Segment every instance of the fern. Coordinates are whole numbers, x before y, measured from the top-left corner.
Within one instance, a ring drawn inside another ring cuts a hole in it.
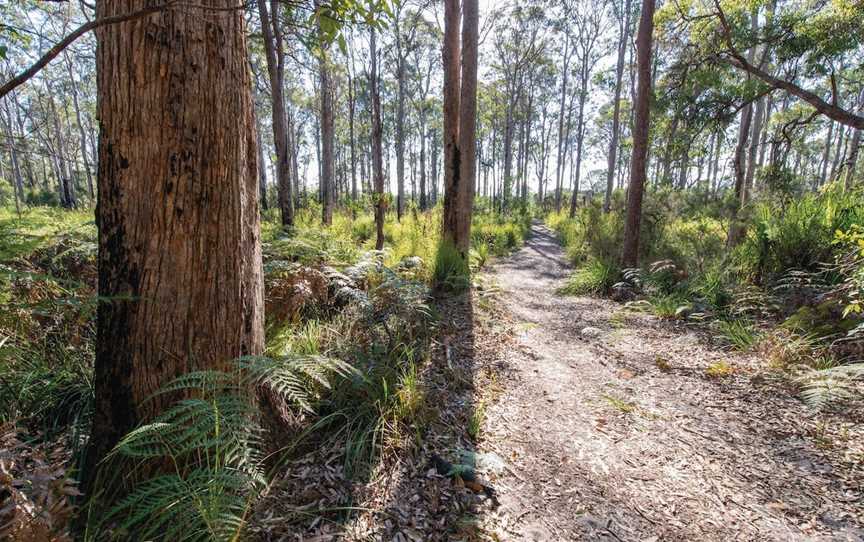
[[[822,411],[836,404],[850,399],[861,392],[859,381],[864,379],[864,362],[850,364],[821,369],[810,369],[796,379],[802,387],[801,395],[806,404],[816,412]]]
[[[330,387],[332,378],[347,376],[355,371],[345,362],[317,356],[288,356],[278,359],[257,356],[238,359],[236,372],[198,371],[184,375],[167,384],[154,395],[178,394],[181,398],[149,424],[143,425],[124,436],[101,466],[101,474],[131,472],[131,489],[103,514],[90,512],[91,521],[85,540],[98,540],[109,536],[147,540],[236,540],[244,529],[252,503],[266,490],[269,476],[265,467],[265,451],[254,389],[265,387],[288,404],[310,411],[318,389]],[[139,482],[134,479],[136,473],[156,473]],[[108,490],[116,485],[103,484]]]

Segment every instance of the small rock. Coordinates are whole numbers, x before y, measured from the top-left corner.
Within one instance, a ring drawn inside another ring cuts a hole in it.
[[[636,293],[632,286],[626,283],[617,283],[610,289],[610,296],[612,300],[619,302],[624,302],[631,301],[636,298]]]
[[[493,452],[484,453],[476,454],[475,459],[477,468],[485,473],[500,474],[505,468],[505,461],[501,456]]]
[[[421,267],[423,264],[423,260],[418,256],[413,256],[409,257],[404,257],[399,264],[399,268],[404,269],[413,269]]]
[[[584,328],[580,331],[580,335],[584,337],[591,338],[596,338],[602,335],[603,331],[598,328],[589,326]]]

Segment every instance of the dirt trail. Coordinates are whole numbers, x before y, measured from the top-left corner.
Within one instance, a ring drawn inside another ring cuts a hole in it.
[[[536,223],[524,249],[497,263],[488,275],[503,288],[502,300],[518,328],[517,348],[506,354],[514,374],[506,377],[500,397],[487,411],[479,448],[503,456],[508,466],[494,481],[502,505],[482,518],[485,528],[504,540],[864,540],[864,505],[862,501],[862,457],[849,449],[860,436],[860,426],[849,420],[834,420],[835,433],[848,439],[820,440],[817,422],[804,421],[804,408],[791,392],[755,369],[758,359],[734,355],[709,345],[692,331],[678,329],[651,316],[627,312],[619,303],[591,298],[558,296],[555,292],[570,273],[564,254],[550,230]],[[736,369],[731,376],[710,378],[704,369],[721,360]]]

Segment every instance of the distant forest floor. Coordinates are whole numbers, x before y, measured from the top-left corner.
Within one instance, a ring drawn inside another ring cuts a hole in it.
[[[314,540],[348,539],[367,540],[606,540],[629,541],[694,540],[864,540],[864,427],[860,406],[812,417],[787,378],[767,366],[758,353],[741,354],[720,348],[696,328],[661,320],[609,300],[558,295],[571,270],[552,231],[536,223],[523,249],[492,264],[466,296],[438,300],[441,318],[434,352],[420,374],[431,416],[423,435],[405,435],[404,453],[392,449],[364,482],[345,483],[336,462],[321,461],[327,450],[314,450],[291,469],[295,478],[267,499],[259,526],[264,539],[279,539],[280,506],[297,510],[298,493],[312,491],[308,481],[328,480],[325,488],[315,490],[310,517],[328,505],[344,512],[340,520],[304,522],[303,535]],[[483,482],[495,489],[495,500],[470,489],[457,477],[438,476],[429,459],[437,453],[461,469],[476,468]]]

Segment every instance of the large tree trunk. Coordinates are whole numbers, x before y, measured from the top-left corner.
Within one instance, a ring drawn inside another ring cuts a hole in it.
[[[374,192],[373,199],[375,207],[376,237],[376,251],[384,248],[384,222],[386,207],[386,201],[384,192],[382,128],[381,116],[380,95],[378,81],[376,35],[375,27],[370,25],[370,89],[372,105],[371,133],[372,147],[371,151],[374,186]]]
[[[456,231],[454,227],[455,215],[458,210],[457,189],[460,185],[459,127],[460,71],[460,38],[459,34],[460,18],[460,0],[444,0],[444,32],[442,54],[444,72],[443,89],[443,138],[444,160],[443,164],[444,192],[443,234],[455,242]]]
[[[622,24],[620,30],[617,57],[615,91],[614,90],[613,114],[610,144],[607,165],[607,180],[603,208],[604,212],[610,212],[612,193],[614,188],[613,183],[615,175],[620,127],[620,106],[626,49],[629,37],[629,17],[631,9],[631,0],[626,0],[625,5]]]
[[[445,228],[445,239],[448,230],[452,230],[454,244],[466,260],[470,249],[472,212],[476,171],[476,128],[479,20],[479,11],[478,0],[463,0],[462,43],[462,57],[459,110],[459,161],[460,171],[457,184],[453,188],[457,195],[455,212],[451,212],[450,228]]]
[[[105,26],[97,30],[98,116],[100,123],[98,162],[99,297],[95,370],[95,410],[87,464],[93,468],[126,432],[162,411],[174,397],[152,395],[172,379],[193,370],[228,369],[236,357],[263,352],[263,294],[257,182],[257,163],[243,14],[232,0],[211,0],[207,10],[180,7],[131,22]],[[97,18],[135,11],[147,3],[143,0],[114,0],[97,2]]]
[[[636,44],[637,50],[637,63],[638,85],[634,107],[633,149],[631,159],[631,174],[628,195],[627,217],[625,226],[622,265],[626,268],[636,267],[638,263],[643,194],[646,177],[646,173],[650,115],[651,87],[651,71],[653,20],[655,0],[643,0]]]
[[[271,0],[271,8],[268,12],[267,0],[257,0],[262,29],[265,53],[271,90],[273,136],[276,153],[276,177],[278,201],[283,226],[294,226],[294,209],[290,174],[289,143],[283,87],[285,56],[283,40],[278,19],[279,0]]]
[[[444,75],[444,104],[445,184],[443,222],[442,234],[445,241],[453,244],[463,259],[467,259],[470,246],[470,232],[476,168],[476,107],[479,9],[477,0],[464,0],[461,42],[459,32],[460,15],[459,0],[445,0],[445,24],[443,53]]]
[[[442,235],[445,241],[452,243],[463,258],[467,259],[470,243],[470,230],[476,170],[476,105],[479,10],[477,0],[465,0],[460,44],[460,11],[459,0],[445,0],[445,24],[443,54],[444,76],[443,104],[444,114],[444,203]]]

